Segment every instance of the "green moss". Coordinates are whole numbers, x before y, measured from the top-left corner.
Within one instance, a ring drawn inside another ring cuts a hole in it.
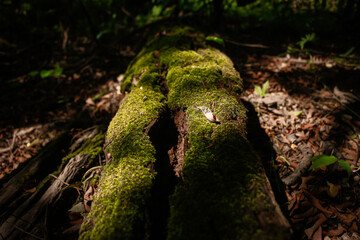
[[[159,73],[158,68],[156,65],[159,60],[155,57],[155,53],[143,50],[133,61],[127,70],[123,81],[121,85],[121,91],[123,92],[131,90],[133,85],[137,86],[149,86],[153,88],[156,87],[160,76]]]
[[[163,57],[163,52],[169,53],[163,58],[170,57],[172,50],[175,50],[174,46],[176,45],[176,50],[183,49],[188,49],[192,46],[202,46],[204,41],[198,41],[198,35],[191,27],[176,27],[171,29],[171,31],[159,30],[151,39],[142,51],[133,59],[128,68],[121,86],[121,91],[123,92],[131,90],[135,84],[135,86],[149,86],[156,90],[160,89],[158,85],[161,79],[161,64],[168,64],[158,58]],[[200,39],[204,39],[203,35]]]
[[[165,99],[163,95],[149,88],[135,88],[122,102],[117,113],[110,124],[107,133],[107,137],[108,145],[107,150],[112,156],[112,162],[106,166],[99,185],[99,191],[92,205],[92,209],[85,221],[82,227],[82,233],[80,239],[143,239],[145,234],[144,226],[146,225],[145,210],[145,206],[152,184],[155,174],[149,170],[148,165],[155,163],[155,149],[152,145],[145,129],[158,117],[165,107]]]
[[[187,116],[189,148],[185,155],[182,172],[184,181],[176,187],[170,201],[171,206],[168,227],[168,239],[271,239],[275,234],[268,234],[275,229],[266,229],[260,225],[257,214],[261,211],[267,213],[270,217],[273,212],[269,198],[263,194],[263,189],[266,184],[257,157],[251,150],[245,136],[245,107],[232,96],[242,91],[242,81],[229,58],[218,50],[205,45],[204,35],[198,34],[190,28],[175,28],[171,30],[159,31],[131,63],[122,84],[122,91],[131,91],[121,103],[120,108],[110,124],[107,133],[107,150],[112,156],[112,162],[106,166],[91,210],[82,227],[80,239],[146,239],[147,214],[145,209],[155,174],[147,167],[155,162],[155,150],[147,134],[147,129],[151,123],[156,120],[167,104],[172,111],[184,110]],[[222,123],[216,124],[208,121],[202,112],[197,109],[201,106],[208,107]],[[159,82],[167,81],[168,92],[167,99],[160,93]],[[271,227],[271,220],[265,215],[262,220]]]
[[[238,73],[234,68],[231,60],[217,49],[208,48],[206,49],[200,49],[196,51],[187,51],[175,52],[175,60],[168,60],[170,65],[166,77],[168,85],[170,89],[169,96],[169,106],[173,108],[180,107],[187,107],[190,103],[195,101],[189,99],[189,97],[196,95],[195,97],[203,96],[209,92],[218,89],[225,89],[232,93],[242,90],[242,81]],[[171,57],[165,55],[165,58],[171,59]]]
[[[144,235],[145,213],[144,207],[146,198],[150,190],[154,174],[150,173],[147,167],[141,166],[135,166],[127,163],[136,162],[136,159],[129,157],[115,166],[113,165],[105,171],[105,176],[101,177],[100,186],[101,190],[96,197],[91,210],[82,227],[82,231],[88,230],[81,235],[80,239],[143,239]]]
[[[171,198],[171,207],[168,228],[168,239],[267,239],[273,236],[266,231],[258,231],[263,228],[259,224],[256,213],[261,211],[271,214],[272,208],[267,197],[263,195],[262,187],[265,183],[265,179],[261,179],[262,174],[257,157],[251,150],[245,136],[245,122],[246,116],[244,106],[231,95],[242,90],[242,82],[230,59],[218,50],[211,48],[201,48],[199,49],[182,51],[173,49],[168,49],[162,53],[162,66],[166,64],[167,72],[166,78],[169,89],[168,98],[168,104],[170,108],[175,109],[181,108],[186,110],[187,120],[189,127],[188,141],[190,146],[185,155],[182,174],[184,182],[178,186]],[[217,125],[208,121],[202,112],[196,108],[204,106],[212,110],[221,123]],[[270,218],[263,221],[271,223]]]
[[[261,178],[260,166],[256,157],[251,151],[247,142],[237,126],[230,122],[221,123],[220,125],[210,124],[206,122],[200,123],[198,118],[189,114],[190,129],[189,140],[191,147],[186,153],[183,168],[184,183],[176,187],[176,191],[171,198],[171,212],[168,227],[168,239],[218,239],[218,235],[223,239],[271,239],[272,235],[265,231],[260,234],[258,230],[262,228],[257,220],[256,214],[264,211],[271,212],[272,208],[267,197],[261,192],[266,180]],[[263,218],[265,222],[271,223],[270,219]]]

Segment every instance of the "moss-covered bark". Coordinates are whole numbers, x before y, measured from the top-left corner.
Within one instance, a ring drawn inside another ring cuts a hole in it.
[[[218,50],[206,45],[204,36],[189,28],[185,27],[163,31],[155,36],[139,54],[128,68],[122,87],[123,92],[130,91],[122,103],[107,132],[107,151],[112,154],[112,162],[108,165],[100,183],[99,190],[90,213],[82,227],[81,239],[148,239],[148,217],[146,208],[155,173],[151,166],[155,161],[155,149],[148,136],[149,129],[167,105],[175,117],[179,111],[185,112],[185,118],[181,120],[175,118],[175,122],[187,121],[176,125],[186,129],[179,129],[179,143],[172,152],[183,152],[181,159],[177,159],[183,181],[177,185],[174,193],[170,198],[170,213],[167,230],[167,239],[289,239],[289,225],[271,196],[272,192],[257,155],[252,151],[245,137],[246,110],[236,97],[242,89],[242,81],[229,58]],[[206,107],[219,119],[220,124],[209,121],[198,107]],[[180,146],[186,140],[186,147]]]
[[[107,136],[108,146],[107,151],[112,154],[112,160],[106,167],[100,182],[100,189],[93,203],[92,209],[82,228],[83,233],[80,239],[142,239],[145,233],[143,228],[146,224],[145,208],[145,204],[151,188],[155,173],[150,171],[149,168],[155,161],[155,150],[150,141],[146,128],[153,121],[158,117],[165,106],[165,97],[160,93],[155,91],[148,87],[134,89],[122,102],[116,115],[110,124],[108,129]]]

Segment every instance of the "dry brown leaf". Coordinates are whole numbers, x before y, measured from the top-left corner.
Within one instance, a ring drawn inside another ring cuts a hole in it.
[[[16,158],[17,161],[21,163],[23,163],[28,159],[22,156],[20,156]]]
[[[356,219],[356,216],[352,213],[347,214],[343,214],[339,213],[338,217],[342,223],[343,223],[348,226],[351,226],[352,222]]]
[[[309,176],[305,177],[301,177],[302,182],[299,188],[300,189],[306,189],[307,187],[307,182],[312,179],[316,177],[312,175]]]
[[[299,201],[300,197],[300,193],[298,193],[294,199],[293,203],[296,203],[289,215],[290,216],[292,216],[294,212],[294,211],[298,209],[300,205],[300,199]]]
[[[31,158],[31,154],[27,153],[23,153],[23,156],[28,159],[29,158]]]
[[[76,80],[80,78],[82,76],[80,74],[74,73],[73,75],[73,79]]]
[[[304,140],[308,140],[309,138],[310,131],[308,131],[305,135],[304,131],[300,131],[302,132],[298,132],[294,134],[298,137],[297,141],[299,142]]]
[[[359,228],[358,230],[358,226],[355,220],[354,222],[353,220],[352,225],[350,229],[353,231],[358,232]]]
[[[28,189],[24,189],[24,191],[28,193],[32,193],[36,192],[37,188],[35,187]]]
[[[322,240],[322,228],[320,225],[319,227],[314,234],[312,240]]]
[[[73,102],[74,100],[74,103],[78,102],[80,100],[80,96],[76,95],[78,96],[75,96]]]
[[[317,220],[312,227],[309,228],[304,231],[308,238],[311,239],[313,235],[313,234],[321,225],[322,224],[327,220],[327,218],[323,213],[319,213],[321,214],[317,215]]]
[[[334,213],[331,211],[326,209],[321,205],[319,200],[311,194],[306,189],[302,189],[306,197],[310,200],[314,207],[318,208],[321,211],[328,217],[329,217]]]
[[[346,154],[350,156],[347,157],[345,156],[347,159],[356,160],[357,155],[357,151],[355,150],[351,150],[347,148],[340,148],[339,150],[346,153]]]
[[[306,130],[310,128],[311,128],[317,124],[311,123],[310,123],[303,125],[301,128],[302,130]]]
[[[86,103],[89,105],[95,105],[94,100],[93,102],[92,97],[91,99],[90,97],[86,99]]]
[[[345,228],[340,225],[339,228],[334,230],[330,230],[324,233],[324,235],[331,236],[329,237],[334,236],[338,236],[345,232],[346,230]]]

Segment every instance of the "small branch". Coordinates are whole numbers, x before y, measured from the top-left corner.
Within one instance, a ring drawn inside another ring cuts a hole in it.
[[[67,183],[62,180],[58,177],[52,174],[49,174],[49,176],[51,176],[58,180],[64,184],[68,186],[69,186],[71,185]]]
[[[260,48],[267,49],[271,47],[265,45],[259,44],[242,43],[241,43],[229,40],[226,40],[224,41],[235,45],[246,47],[255,48]]]
[[[2,153],[10,151],[13,149],[17,133],[17,131],[15,131],[13,135],[13,137],[11,145],[9,147],[2,149],[0,149],[0,153]]]

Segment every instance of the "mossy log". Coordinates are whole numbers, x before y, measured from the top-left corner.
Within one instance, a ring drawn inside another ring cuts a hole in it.
[[[204,35],[188,27],[178,27],[157,32],[129,66],[122,84],[122,90],[126,95],[108,129],[106,139],[106,150],[113,158],[105,168],[89,215],[85,218],[80,234],[80,239],[227,239],[291,239],[290,225],[277,204],[260,160],[246,139],[246,110],[239,99],[242,88],[242,80],[228,57],[220,51],[206,44]]]
[[[104,131],[95,126],[86,137],[82,137],[82,143],[77,142],[71,147],[74,151],[62,159],[62,162],[58,169],[49,176],[44,178],[36,187],[35,193],[22,194],[21,198],[19,197],[22,201],[17,200],[16,208],[7,209],[2,215],[0,230],[0,236],[4,239],[12,240],[21,239],[54,239],[54,233],[49,231],[49,219],[52,218],[56,225],[64,225],[64,223],[60,223],[56,218],[65,213],[68,208],[59,207],[56,205],[64,205],[70,207],[75,199],[69,200],[69,196],[63,197],[65,184],[72,184],[80,180],[87,169],[97,163],[98,155],[102,152],[102,148],[104,141]],[[33,172],[34,166],[49,160],[50,155],[44,154],[49,151],[49,147],[52,146],[58,146],[60,140],[65,141],[63,133],[58,139],[53,142],[45,149],[45,153],[36,156],[37,162],[32,161],[20,172],[13,178],[11,182],[15,181],[18,185],[12,185],[11,189],[16,189],[21,192],[23,191],[22,185],[18,186],[20,184],[20,179],[26,180]],[[54,147],[51,148],[53,154],[60,154]],[[58,208],[61,213],[54,211]],[[49,181],[55,177],[54,182]],[[38,171],[36,171],[38,177],[40,176]],[[1,190],[6,192],[6,188]],[[54,227],[59,230],[59,226]]]

